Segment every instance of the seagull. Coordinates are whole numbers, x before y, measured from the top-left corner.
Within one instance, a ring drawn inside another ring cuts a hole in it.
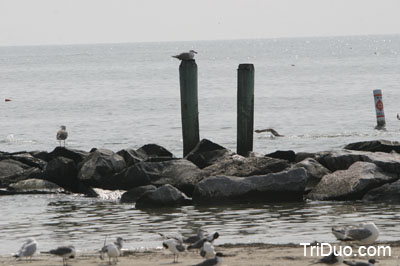
[[[195,54],[197,54],[197,52],[193,50],[188,51],[190,52],[185,52],[178,55],[173,56],[171,56],[180,60],[189,60],[193,59]]]
[[[177,263],[178,261],[179,253],[185,251],[185,247],[181,241],[174,239],[170,238],[172,239],[165,240],[163,243],[163,247],[169,250],[170,250],[171,254],[172,252],[174,256],[174,261],[172,262]]]
[[[216,253],[215,257],[211,259],[208,259],[200,263],[193,266],[218,266],[222,265],[223,257],[224,256],[221,252],[217,252],[219,253]]]
[[[284,135],[280,135],[277,131],[272,128],[266,128],[268,129],[256,130],[255,131],[256,133],[269,132],[274,136],[277,137],[284,137]]]
[[[200,227],[197,232],[197,235],[188,237],[189,238],[183,239],[183,242],[188,244],[192,244],[200,240],[200,239],[204,238],[204,232]]]
[[[340,255],[335,255],[333,251],[331,254],[320,259],[316,262],[308,265],[319,264],[336,265],[340,264],[344,261],[344,257]]]
[[[219,237],[219,233],[217,232],[214,233],[214,234],[204,238],[188,246],[188,250],[193,249],[201,249],[206,241],[213,243],[213,241]]]
[[[361,223],[358,227],[332,228],[332,232],[336,237],[338,240],[349,241],[347,240],[353,241],[357,241],[361,244],[363,245],[367,245],[371,244],[378,238],[379,234],[379,230],[373,222],[369,222],[365,223]]]
[[[31,262],[32,257],[35,253],[37,249],[38,244],[34,238],[28,238],[28,240],[24,242],[22,246],[19,251],[14,257],[21,259],[24,257],[29,257]]]
[[[63,265],[67,265],[67,259],[71,258],[75,258],[75,250],[74,246],[62,246],[55,249],[51,250],[47,252],[43,252],[43,253],[47,253],[59,256],[63,258]]]
[[[368,262],[353,262],[343,261],[344,264],[352,266],[374,266],[376,262],[376,260],[374,259],[369,259]]]
[[[203,246],[200,251],[200,255],[206,259],[213,258],[217,255],[216,254],[214,247],[210,242],[206,241],[203,245]]]
[[[118,262],[118,256],[120,256],[123,243],[123,239],[120,237],[118,237],[116,241],[117,242],[107,244],[106,246],[105,244],[101,250],[101,252],[100,259],[104,260],[104,253],[108,253],[107,254],[109,258],[109,264],[111,264],[111,260],[112,258],[115,264]]]
[[[66,126],[63,125],[59,128],[62,128],[57,132],[56,139],[60,141],[60,145],[61,147],[61,142],[63,139],[64,143],[64,148],[65,146],[65,138],[66,140],[68,136],[68,132],[66,130]]]

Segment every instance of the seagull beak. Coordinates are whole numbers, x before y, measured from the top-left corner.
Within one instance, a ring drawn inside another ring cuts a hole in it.
[[[196,50],[195,52],[194,50],[193,52],[197,54]]]

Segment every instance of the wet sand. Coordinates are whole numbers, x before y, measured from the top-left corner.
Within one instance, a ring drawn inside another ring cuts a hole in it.
[[[318,260],[319,256],[304,256],[304,247],[299,245],[292,244],[284,245],[252,244],[226,245],[216,246],[216,251],[222,252],[225,256],[222,265],[229,266],[298,266],[308,265]],[[187,251],[180,255],[178,263],[173,263],[173,256],[168,250],[156,249],[155,250],[139,251],[124,251],[123,256],[119,258],[117,265],[121,266],[136,265],[144,266],[165,265],[195,265],[203,260],[197,252]],[[10,256],[0,256],[0,266],[24,265],[35,266],[58,266],[62,265],[62,258],[43,254],[33,256],[32,262],[23,261],[19,261]],[[68,265],[74,266],[104,266],[109,265],[107,256],[102,262],[99,257],[99,253],[94,252],[86,253],[82,253],[78,250],[76,258],[68,261]],[[389,243],[380,243],[375,245],[391,246],[391,256],[378,256],[374,257],[377,261],[376,266],[400,266],[400,242],[393,242]],[[347,257],[346,260],[368,261],[368,256],[360,259]]]

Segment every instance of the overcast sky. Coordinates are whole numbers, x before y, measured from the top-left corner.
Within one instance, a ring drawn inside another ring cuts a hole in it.
[[[91,43],[108,43],[158,41],[204,40],[314,36],[359,35],[372,34],[400,34],[400,0],[239,0],[95,0],[0,0],[0,45],[60,44]]]

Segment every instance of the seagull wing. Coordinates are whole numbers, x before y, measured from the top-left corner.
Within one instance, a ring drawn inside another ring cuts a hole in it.
[[[361,240],[366,238],[372,235],[372,232],[366,229],[360,228],[356,228],[354,229],[350,229],[346,231],[346,237],[348,237],[354,240]]]

